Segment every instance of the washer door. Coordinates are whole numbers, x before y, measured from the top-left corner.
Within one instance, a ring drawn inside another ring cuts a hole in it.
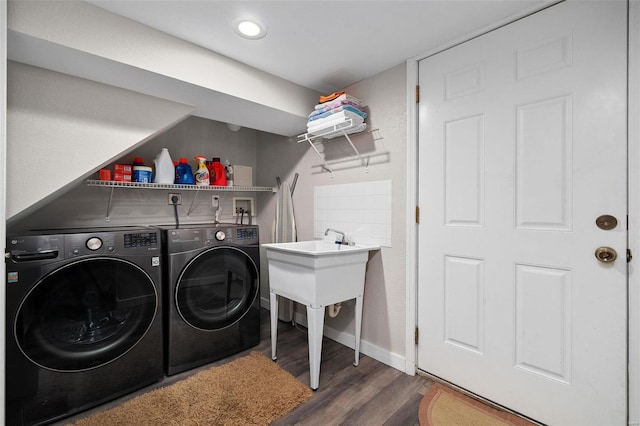
[[[176,284],[175,298],[177,310],[185,322],[195,328],[208,331],[221,329],[235,323],[248,312],[257,296],[259,289],[259,276],[257,267],[251,258],[244,252],[236,248],[223,246],[213,248],[203,252],[191,261],[183,270]]]
[[[27,295],[20,306],[14,327],[15,337],[21,350],[35,364],[54,371],[81,371],[99,367],[120,357],[136,345],[144,336],[154,320],[158,304],[158,295],[151,277],[139,267],[125,260],[110,258],[95,258],[77,261],[55,270],[39,281]]]

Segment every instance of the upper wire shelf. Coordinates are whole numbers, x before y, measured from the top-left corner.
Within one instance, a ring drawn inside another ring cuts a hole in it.
[[[172,184],[146,183],[114,181],[86,180],[87,186],[102,187],[111,188],[107,205],[105,221],[109,223],[110,219],[114,188],[121,188],[142,189],[163,190],[175,190],[196,191],[188,211],[187,216],[189,216],[193,210],[197,196],[200,191],[231,192],[276,192],[276,188],[270,187],[248,186],[222,186],[200,185]]]
[[[313,142],[318,139],[332,139],[336,137],[343,137],[347,140],[365,169],[365,173],[368,172],[368,160],[364,159],[359,151],[353,143],[348,135],[362,133],[366,131],[367,127],[367,123],[356,123],[351,119],[346,119],[344,122],[338,123],[316,132],[299,135],[297,143],[299,143],[307,141],[323,163],[323,167],[333,175],[333,171]],[[378,129],[371,129],[370,132]]]
[[[205,191],[228,192],[274,192],[274,187],[248,186],[224,186],[202,185],[176,184],[143,183],[135,182],[106,181],[96,180],[87,180],[86,182],[88,186],[95,186],[117,188],[115,187],[126,188],[153,189],[168,190],[177,189],[191,191]]]

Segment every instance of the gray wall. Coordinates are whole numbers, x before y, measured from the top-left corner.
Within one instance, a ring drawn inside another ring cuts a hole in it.
[[[193,107],[63,74],[14,62],[8,62],[7,87],[7,214],[10,224],[59,196],[112,159],[133,149],[188,116]]]
[[[168,190],[160,190],[117,188],[113,189],[113,196],[110,221],[105,222],[109,197],[111,188],[89,187],[83,182],[78,184],[69,191],[45,205],[23,219],[10,226],[9,232],[16,233],[31,229],[45,229],[79,227],[95,227],[139,224],[144,225],[174,223],[173,207],[168,204]],[[188,157],[195,172],[194,155],[204,155],[210,158],[214,156],[229,160],[233,164],[251,166],[255,172],[257,165],[257,131],[243,128],[234,133],[223,123],[196,117],[190,117],[114,162],[130,164],[135,156],[141,156],[147,165],[152,165],[154,159],[164,146],[168,148],[173,160],[177,161],[181,157]],[[231,222],[237,219],[231,215],[231,205],[233,196],[256,197],[255,193],[221,192],[199,191],[189,218],[187,214],[192,201],[196,195],[195,191],[171,190],[182,193],[182,204],[178,210],[181,224],[209,222],[213,221],[215,212],[212,206],[212,195],[219,195],[222,208],[222,221]],[[264,186],[274,186],[269,181]]]

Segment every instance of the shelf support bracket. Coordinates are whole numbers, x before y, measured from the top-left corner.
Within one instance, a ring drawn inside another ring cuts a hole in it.
[[[310,145],[323,163],[323,167],[333,176],[333,170],[329,167],[327,163],[324,159],[322,155],[317,148],[313,142],[309,139],[307,139]]]
[[[115,187],[111,187],[110,193],[108,201],[107,209],[106,213],[105,222],[110,222],[110,215],[111,211],[113,194],[114,190]]]
[[[364,168],[365,169],[365,173],[368,173],[368,160],[365,161],[360,153],[353,143],[348,135],[344,130],[345,129],[340,129],[343,134],[343,135],[349,143],[357,155],[357,156]]]
[[[191,217],[190,216],[193,210],[194,204],[197,198],[199,191],[200,193],[199,189],[200,188],[196,189],[194,197],[190,205],[187,213],[187,217]]]

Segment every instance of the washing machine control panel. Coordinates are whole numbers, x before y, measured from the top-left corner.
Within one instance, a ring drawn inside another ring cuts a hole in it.
[[[154,247],[158,246],[158,236],[157,232],[141,232],[137,233],[130,233],[124,234],[124,248],[150,247]]]
[[[155,231],[119,232],[102,232],[67,235],[65,239],[66,251],[69,256],[74,257],[86,255],[127,253],[134,251],[146,252],[156,250],[160,250],[159,232]]]

